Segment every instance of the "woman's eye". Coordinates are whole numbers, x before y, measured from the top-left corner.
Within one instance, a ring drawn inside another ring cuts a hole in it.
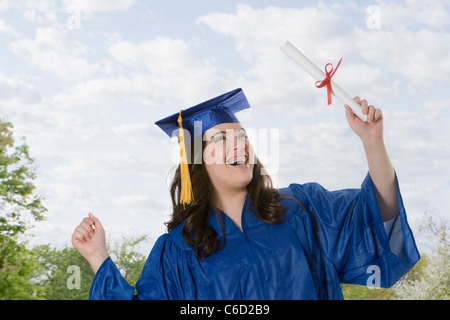
[[[238,138],[242,140],[244,140],[248,138],[248,136],[244,133],[240,133],[239,135],[238,133]]]
[[[217,135],[215,135],[214,138],[214,142],[218,142],[223,140],[224,138],[224,136],[219,134]]]

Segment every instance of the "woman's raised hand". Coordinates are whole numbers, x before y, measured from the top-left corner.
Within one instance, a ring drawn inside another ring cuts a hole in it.
[[[106,247],[105,231],[99,219],[89,212],[89,216],[84,218],[81,222],[75,229],[72,235],[72,243],[74,247],[90,264],[95,274],[101,265],[109,256]]]
[[[346,115],[349,125],[352,129],[361,139],[363,143],[368,142],[379,141],[383,141],[383,117],[382,110],[373,106],[368,104],[367,100],[362,100],[357,96],[353,98],[357,103],[361,105],[362,113],[367,116],[367,122],[364,122],[357,117],[352,111],[348,105],[345,105],[346,111]]]

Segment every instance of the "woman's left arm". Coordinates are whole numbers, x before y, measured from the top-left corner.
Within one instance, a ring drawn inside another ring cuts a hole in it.
[[[357,117],[347,105],[345,105],[347,121],[352,129],[360,138],[363,144],[369,168],[369,173],[375,188],[378,201],[384,222],[393,218],[398,214],[398,193],[395,172],[392,166],[384,144],[383,135],[383,118],[381,110],[371,105],[369,106],[366,100],[361,100],[358,96],[353,99],[361,105],[363,114],[367,115],[367,122],[364,122]]]

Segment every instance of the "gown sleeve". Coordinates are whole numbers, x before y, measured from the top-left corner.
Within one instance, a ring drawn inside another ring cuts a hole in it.
[[[168,234],[163,234],[156,242],[148,258],[135,288],[128,284],[111,258],[107,258],[99,268],[92,282],[89,295],[89,300],[121,300],[144,299],[151,300],[174,299],[179,299],[183,290],[180,280],[183,276],[180,272],[185,262],[183,259],[187,259],[185,252],[181,249],[173,242]],[[181,267],[177,268],[178,264]]]
[[[384,287],[390,287],[412,268],[420,258],[411,229],[408,224],[402,198],[397,184],[399,211],[397,217],[383,224],[381,213],[376,196],[374,186],[368,173],[360,189],[347,189],[335,191],[328,191],[317,183],[299,184],[291,184],[290,188],[293,194],[302,204],[311,221],[311,225],[314,235],[314,241],[319,250],[333,266],[339,277],[340,282],[354,284]]]

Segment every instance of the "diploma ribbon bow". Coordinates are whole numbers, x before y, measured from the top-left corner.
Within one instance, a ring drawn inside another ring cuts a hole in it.
[[[328,62],[325,66],[325,70],[326,78],[321,81],[317,81],[314,85],[318,88],[323,88],[321,87],[327,86],[328,105],[330,105],[332,101],[332,96],[331,79],[337,70],[342,60],[342,58],[341,58],[338,63],[335,69],[334,69],[332,64]],[[328,70],[328,68],[330,65],[332,69]]]

